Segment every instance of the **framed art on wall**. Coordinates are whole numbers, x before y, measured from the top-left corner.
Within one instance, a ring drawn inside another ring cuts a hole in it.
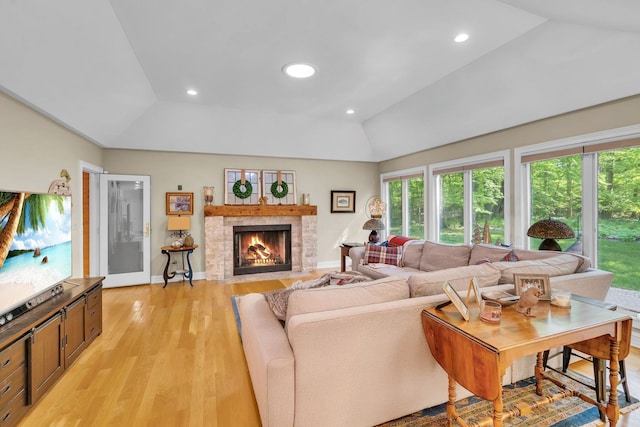
[[[551,294],[549,275],[545,274],[514,274],[514,280],[516,295],[521,295],[528,289],[532,287],[537,287],[540,291],[542,293],[538,300],[550,300]]]
[[[355,205],[356,191],[332,190],[331,193],[331,213],[355,213]]]
[[[166,192],[166,215],[193,215],[193,193],[185,192]]]

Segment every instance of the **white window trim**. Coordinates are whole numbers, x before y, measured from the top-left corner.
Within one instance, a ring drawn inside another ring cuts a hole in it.
[[[391,178],[408,175],[423,174],[423,191],[426,196],[428,175],[426,166],[418,167],[384,173],[380,175],[380,190],[381,198],[389,207],[389,202],[384,180]],[[403,233],[408,236],[408,211],[403,209]],[[402,202],[403,206],[408,206],[408,192],[405,185],[403,185]],[[427,197],[424,197],[423,215],[427,216]],[[389,216],[389,209],[385,213],[385,224],[389,224],[390,221]],[[426,226],[425,228],[425,234],[426,232]]]
[[[525,156],[575,147],[593,145],[623,139],[628,139],[640,136],[640,124],[623,127],[565,138],[514,148],[514,164],[518,166],[519,173],[514,174],[514,187],[521,190],[514,193],[514,229],[523,231],[515,233],[516,238],[514,245],[520,248],[529,248],[529,239],[526,233],[529,225],[530,199],[529,164],[522,164],[522,158]],[[583,154],[582,180],[589,185],[583,185],[582,189],[583,207],[590,205],[591,209],[583,210],[583,254],[590,258],[593,266],[597,268],[597,153]]]
[[[427,238],[439,242],[440,201],[440,180],[439,175],[433,175],[434,170],[438,170],[471,165],[497,160],[502,160],[503,164],[504,182],[504,195],[505,199],[504,210],[504,239],[506,243],[511,242],[511,205],[508,199],[511,192],[511,158],[509,149],[500,151],[443,162],[429,165],[427,179],[429,191],[429,205],[433,207],[429,212],[433,214],[428,215]],[[464,194],[465,201],[464,216],[465,224],[471,225],[472,212],[471,209],[472,202],[471,197],[471,177],[468,183],[465,177]],[[472,231],[468,233],[465,226],[465,244],[470,244]]]

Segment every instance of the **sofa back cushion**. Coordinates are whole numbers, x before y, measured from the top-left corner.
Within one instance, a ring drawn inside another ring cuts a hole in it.
[[[551,277],[572,274],[576,272],[580,264],[579,259],[571,254],[563,254],[547,258],[532,260],[528,260],[513,262],[502,261],[493,263],[501,272],[499,283],[501,284],[514,283],[514,274],[547,274]]]
[[[337,286],[329,286],[317,289],[301,290],[292,293],[289,297],[286,317],[287,321],[294,315],[352,307],[380,303],[409,298],[409,289],[407,280],[395,277],[389,277],[378,280]]]
[[[469,265],[476,265],[487,261],[491,262],[500,261],[511,251],[511,248],[502,247],[490,244],[477,244],[472,247],[470,254]]]
[[[424,244],[424,240],[410,240],[403,245],[402,266],[411,268],[420,269],[420,264],[423,252]]]
[[[498,284],[500,277],[500,270],[491,263],[484,263],[484,264],[447,269],[415,274],[408,279],[411,297],[415,297],[442,294],[443,292],[442,286],[447,280],[458,291],[467,291],[470,282],[473,277],[476,277],[479,287],[484,287]]]
[[[420,265],[420,269],[424,271],[432,271],[464,266],[469,265],[469,259],[471,251],[471,247],[466,245],[457,245],[445,244],[427,241],[424,244]]]

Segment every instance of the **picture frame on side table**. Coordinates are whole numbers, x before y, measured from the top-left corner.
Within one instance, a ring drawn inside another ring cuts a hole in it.
[[[331,213],[355,213],[355,207],[356,191],[344,190],[331,190]]]
[[[190,192],[166,192],[166,215],[193,215],[193,207],[194,193]]]
[[[468,321],[470,320],[470,311],[469,309],[460,296],[447,280],[442,287],[444,292],[449,298],[453,304],[460,313],[465,320]]]
[[[532,287],[537,287],[542,293],[538,300],[550,300],[551,294],[550,282],[548,274],[514,274],[514,280],[516,295],[520,296],[528,289]]]
[[[469,304],[470,302],[471,294],[473,291],[475,299],[475,300],[479,308],[482,304],[482,298],[480,293],[479,286],[477,280],[477,279],[474,275],[470,280],[466,298],[466,303]]]

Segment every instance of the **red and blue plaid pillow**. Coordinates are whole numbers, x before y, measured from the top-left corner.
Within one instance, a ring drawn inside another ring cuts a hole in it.
[[[365,263],[382,263],[397,266],[401,266],[402,256],[402,246],[396,247],[389,247],[366,244],[364,257]]]

